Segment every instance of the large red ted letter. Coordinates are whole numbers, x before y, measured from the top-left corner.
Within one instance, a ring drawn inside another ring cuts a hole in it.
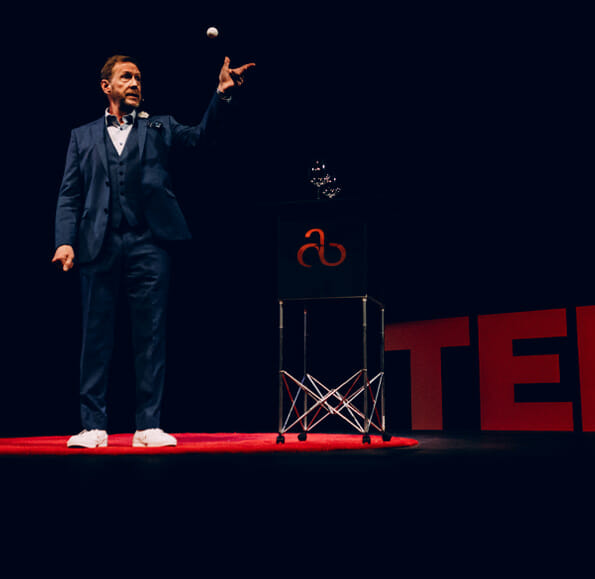
[[[562,309],[550,310],[478,316],[481,425],[482,430],[540,430],[573,431],[573,410],[571,402],[515,402],[514,397],[515,384],[555,383],[560,381],[559,355],[513,356],[513,339],[530,339],[566,336],[566,311]]]
[[[582,418],[582,429],[586,432],[591,432],[595,431],[595,306],[586,306],[576,308],[577,322],[577,336],[579,359],[581,400]]]
[[[412,430],[443,430],[442,399],[441,349],[445,347],[469,346],[469,317],[455,318],[403,323],[395,323],[387,326],[385,334],[385,350],[410,350]]]

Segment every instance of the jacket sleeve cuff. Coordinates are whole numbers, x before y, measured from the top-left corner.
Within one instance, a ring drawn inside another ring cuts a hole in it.
[[[218,89],[217,88],[216,93],[220,101],[227,102],[227,103],[231,102],[232,98],[232,96],[228,94],[226,94]]]

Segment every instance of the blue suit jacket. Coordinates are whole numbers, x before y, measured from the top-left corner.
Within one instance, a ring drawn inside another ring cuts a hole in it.
[[[66,244],[73,246],[78,263],[86,263],[96,258],[101,248],[109,219],[110,186],[105,144],[105,117],[72,130],[68,148],[64,174],[58,197],[55,226],[55,247]],[[206,144],[211,138],[220,117],[221,111],[230,105],[214,94],[199,126],[183,126],[170,116],[152,116],[148,118],[136,118],[138,132],[141,176],[142,203],[149,228],[159,240],[183,240],[192,237],[173,191],[169,167],[169,156],[171,148],[178,145],[196,147]]]

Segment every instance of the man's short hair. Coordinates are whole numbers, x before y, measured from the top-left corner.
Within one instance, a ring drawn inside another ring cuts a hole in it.
[[[112,77],[113,71],[114,66],[119,63],[124,62],[130,62],[134,64],[138,67],[138,63],[136,59],[130,56],[117,54],[108,58],[101,70],[101,80],[106,80],[110,81]]]

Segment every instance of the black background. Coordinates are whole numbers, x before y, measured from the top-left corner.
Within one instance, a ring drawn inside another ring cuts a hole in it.
[[[197,159],[181,154],[176,165],[177,192],[195,238],[176,250],[171,302],[168,381],[162,426],[174,432],[209,430],[274,430],[276,423],[276,369],[275,220],[278,202],[313,199],[314,193],[306,178],[313,159],[325,159],[343,186],[342,201],[358,203],[370,218],[370,267],[381,281],[389,321],[567,306],[592,303],[590,194],[592,103],[588,90],[591,68],[592,40],[579,4],[443,2],[413,3],[221,3],[207,7],[170,2],[164,5],[49,4],[8,9],[5,21],[2,104],[3,134],[3,379],[0,391],[0,434],[65,434],[78,430],[78,350],[81,337],[77,273],[64,274],[52,265],[54,211],[70,129],[100,116],[105,106],[98,78],[103,61],[113,53],[133,54],[141,61],[145,109],[152,114],[169,113],[185,124],[198,123],[215,87],[223,56],[230,55],[233,66],[254,60],[257,64],[235,104],[233,131],[208,154]],[[111,431],[133,431],[133,386],[125,322],[121,325],[111,394]],[[396,368],[392,386],[403,399],[408,388]],[[396,428],[408,425],[406,411],[395,409]],[[218,39],[208,40],[204,31],[213,24],[222,31]],[[462,423],[473,423],[458,407]]]

